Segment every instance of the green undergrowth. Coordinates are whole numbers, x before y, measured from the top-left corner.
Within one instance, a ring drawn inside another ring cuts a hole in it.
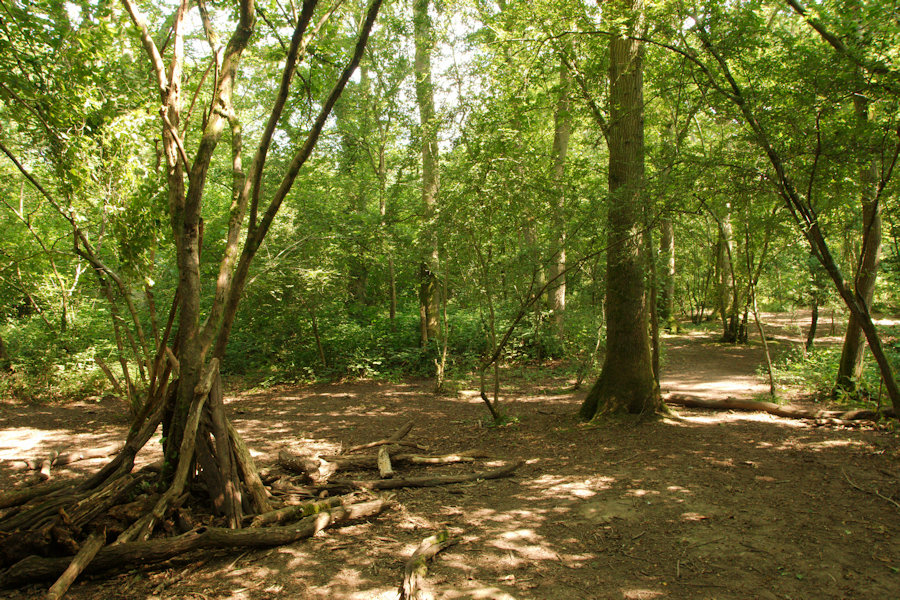
[[[800,346],[788,350],[773,364],[777,384],[783,386],[797,386],[821,401],[833,401],[848,408],[872,408],[889,403],[882,381],[880,371],[868,352],[865,358],[863,372],[852,392],[834,388],[841,354],[841,345],[818,346],[807,352]],[[895,336],[885,336],[884,345],[894,372],[897,373],[900,366],[900,347]]]

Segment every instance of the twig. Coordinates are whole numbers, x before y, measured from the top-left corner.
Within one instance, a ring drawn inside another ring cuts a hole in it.
[[[896,507],[896,508],[900,509],[900,503],[893,499],[882,494],[876,489],[868,490],[863,488],[852,481],[843,469],[841,471],[844,477],[851,486],[856,489],[862,492],[874,495],[890,503]]]

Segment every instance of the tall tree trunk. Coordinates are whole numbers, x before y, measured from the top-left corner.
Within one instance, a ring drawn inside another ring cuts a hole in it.
[[[422,179],[423,233],[420,241],[423,249],[423,259],[420,271],[420,316],[421,340],[423,345],[437,336],[439,327],[440,291],[436,274],[438,262],[438,248],[434,221],[439,185],[438,123],[435,117],[434,96],[432,81],[431,56],[434,45],[434,34],[429,12],[429,0],[413,0],[413,11],[415,56],[416,95],[422,131]]]
[[[875,198],[877,183],[877,166],[874,159],[867,159],[860,167],[861,198],[863,222],[863,245],[854,283],[859,295],[871,309],[881,252],[882,225],[880,203]],[[836,388],[851,392],[855,390],[862,373],[865,344],[865,338],[858,319],[851,314],[849,319],[842,350],[836,382]],[[868,121],[868,101],[860,95],[855,95],[854,105],[858,127],[862,130]]]
[[[358,92],[361,97],[361,111],[358,133],[344,134],[343,147],[346,163],[343,168],[348,176],[347,191],[349,202],[349,210],[358,223],[366,211],[368,201],[367,194],[367,182],[362,173],[362,164],[363,142],[359,136],[368,134],[371,128],[371,121],[369,117],[369,106],[371,102],[369,69],[363,60],[358,70],[359,74]],[[370,302],[367,294],[369,277],[369,263],[364,251],[365,243],[359,239],[362,235],[355,228],[350,241],[353,247],[349,257],[347,290],[352,302],[358,305],[365,305]],[[344,111],[336,110],[335,114],[339,119]]]
[[[716,260],[717,282],[717,300],[722,323],[723,334],[721,341],[728,343],[734,343],[738,341],[739,322],[737,288],[735,281],[733,258],[733,239],[730,209],[722,219],[717,219],[718,229],[717,256]]]
[[[644,150],[642,75],[642,43],[638,40],[642,23],[643,0],[621,0],[615,3],[633,18],[632,37],[613,37],[610,42],[609,196],[607,269],[607,353],[600,376],[583,403],[579,414],[585,419],[613,412],[652,413],[662,409],[661,395],[652,370],[645,294],[642,226],[643,222]]]
[[[549,294],[549,305],[553,325],[560,342],[565,342],[566,260],[565,177],[566,159],[572,127],[570,98],[572,85],[571,78],[565,63],[561,61],[559,72],[559,91],[554,115],[555,127],[553,146],[553,191],[551,195],[551,203],[553,230],[551,234],[551,240],[559,240],[552,246],[553,257],[550,269],[550,279],[557,281]]]
[[[660,309],[660,319],[664,324],[664,328],[672,330],[676,329],[676,321],[674,313],[675,279],[676,272],[674,226],[673,221],[669,218],[664,218],[660,224],[660,253],[663,260],[662,279],[660,287],[661,294]]]

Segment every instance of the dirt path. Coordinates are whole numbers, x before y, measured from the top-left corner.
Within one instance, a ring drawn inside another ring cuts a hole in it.
[[[370,600],[395,598],[405,559],[425,536],[446,528],[463,541],[439,555],[428,575],[437,599],[763,599],[900,598],[900,509],[884,498],[900,499],[900,445],[896,434],[872,430],[822,428],[758,413],[717,413],[687,410],[657,423],[582,425],[574,417],[583,393],[570,393],[564,380],[529,381],[525,376],[507,383],[504,407],[520,421],[509,426],[487,430],[478,424],[485,410],[470,393],[434,397],[426,381],[397,384],[362,382],[279,389],[233,397],[228,404],[235,421],[263,462],[281,447],[325,450],[378,439],[411,418],[417,424],[410,437],[439,452],[480,448],[501,460],[525,459],[528,463],[511,479],[399,492],[397,506],[376,521],[330,531],[306,542],[262,552],[196,556],[155,569],[139,568],[109,578],[75,584],[68,596],[73,599],[309,599]],[[0,458],[10,458],[22,441],[31,444],[25,455],[39,454],[72,436],[82,445],[125,429],[115,406],[96,405],[86,421],[84,406],[36,409],[2,404],[0,408]],[[753,354],[733,353],[704,339],[668,338],[663,389],[698,395],[735,396],[758,393],[752,377],[758,363]],[[0,464],[0,486],[18,474],[6,460]],[[34,589],[6,592],[12,598],[38,598],[42,589]],[[470,467],[441,467],[450,474]]]

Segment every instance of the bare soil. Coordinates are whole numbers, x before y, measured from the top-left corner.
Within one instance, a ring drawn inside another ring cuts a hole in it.
[[[427,576],[437,599],[900,599],[900,442],[893,429],[824,427],[765,414],[679,410],[657,421],[580,424],[575,415],[585,391],[573,392],[565,378],[532,378],[526,369],[505,380],[503,409],[518,419],[507,427],[487,428],[480,423],[486,411],[477,396],[469,390],[435,396],[428,381],[393,383],[362,381],[232,394],[227,409],[263,465],[282,448],[329,452],[386,437],[411,418],[416,424],[409,438],[439,453],[480,448],[496,459],[480,461],[479,469],[518,459],[528,461],[512,478],[435,488],[399,490],[396,506],[374,521],[328,531],[302,543],[264,551],[194,555],[157,566],[128,565],[121,573],[75,583],[68,599],[326,599],[371,600],[396,598],[405,560],[423,538],[445,528],[462,540],[435,558]],[[11,458],[44,456],[53,448],[98,446],[123,438],[128,423],[119,404],[104,402],[58,406],[0,405],[0,486],[7,487],[24,476]],[[755,373],[763,360],[759,346],[735,347],[717,345],[709,335],[667,336],[662,391],[709,397],[753,398],[768,389]],[[95,470],[103,461],[95,459],[58,470],[59,477]],[[38,598],[47,588],[0,591],[0,598]],[[469,472],[472,465],[429,467],[427,474]],[[778,329],[782,347],[801,331]],[[403,474],[424,474],[422,469],[404,468]]]

